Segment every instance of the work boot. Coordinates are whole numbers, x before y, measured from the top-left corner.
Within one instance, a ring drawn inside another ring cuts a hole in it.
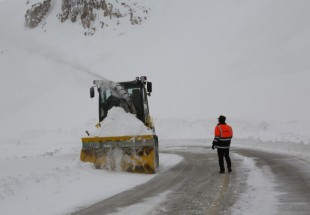
[[[225,174],[225,171],[220,171],[219,174]]]
[[[229,169],[228,172],[231,173],[232,171],[232,169]]]

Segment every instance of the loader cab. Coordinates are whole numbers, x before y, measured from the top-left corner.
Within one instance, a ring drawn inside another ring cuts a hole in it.
[[[136,79],[138,80],[127,82],[120,82],[119,84],[123,85],[127,91],[131,98],[134,106],[137,118],[146,124],[146,120],[149,115],[149,110],[148,99],[147,97],[151,95],[152,89],[152,83],[150,82],[141,81],[140,79]],[[107,115],[109,110],[113,107],[120,106],[121,99],[116,96],[113,92],[107,89],[102,88],[98,88],[99,96],[99,120],[100,122],[105,119]]]
[[[98,88],[99,96],[99,121],[101,122],[107,116],[108,112],[112,107],[116,107],[120,106],[120,104],[121,100],[109,90],[101,88]]]
[[[137,118],[140,120],[144,123],[145,123],[145,119],[149,114],[149,108],[148,103],[147,92],[143,83],[138,83],[134,81],[135,82],[124,82],[120,84],[124,85],[132,99],[136,112]]]

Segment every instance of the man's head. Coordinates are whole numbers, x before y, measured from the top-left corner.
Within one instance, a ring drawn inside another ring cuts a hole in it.
[[[225,123],[226,119],[226,117],[222,115],[220,115],[218,119],[219,123]]]

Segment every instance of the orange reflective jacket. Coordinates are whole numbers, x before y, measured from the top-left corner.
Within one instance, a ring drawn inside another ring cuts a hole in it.
[[[232,127],[226,124],[220,124],[215,127],[215,137],[217,137],[223,139],[228,138],[232,138],[233,136],[233,134]]]
[[[215,134],[214,140],[213,141],[213,145],[217,148],[229,148],[230,146],[231,140],[233,136],[233,132],[232,127],[226,124],[218,124],[215,128],[214,134]]]

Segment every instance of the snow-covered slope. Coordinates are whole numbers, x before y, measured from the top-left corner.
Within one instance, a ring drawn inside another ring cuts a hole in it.
[[[182,138],[212,138],[212,131],[218,115],[225,114],[235,129],[235,137],[240,139],[249,138],[264,140],[284,141],[309,143],[310,136],[308,131],[310,116],[307,112],[310,108],[309,90],[310,67],[308,57],[310,53],[310,29],[309,16],[310,2],[306,0],[293,1],[287,0],[244,0],[222,1],[197,0],[193,1],[177,0],[123,0],[137,10],[140,6],[148,9],[147,18],[138,25],[132,25],[126,20],[118,25],[117,20],[107,20],[108,26],[100,29],[100,22],[96,22],[97,30],[93,36],[84,36],[85,30],[80,23],[60,22],[57,16],[61,10],[61,0],[53,0],[47,16],[34,30],[24,26],[26,9],[39,0],[0,0],[0,154],[1,171],[0,194],[0,204],[7,214],[15,207],[15,214],[20,214],[15,205],[15,201],[24,201],[20,209],[33,214],[49,214],[62,213],[75,207],[81,202],[72,202],[71,206],[65,205],[57,211],[51,211],[59,192],[64,197],[74,189],[69,186],[70,182],[79,188],[91,178],[102,177],[89,166],[79,163],[80,137],[84,136],[84,131],[94,126],[97,115],[96,99],[89,99],[89,88],[94,80],[102,77],[116,81],[130,80],[145,74],[153,84],[154,91],[150,99],[152,115],[156,118],[156,130],[161,139]],[[29,208],[25,205],[33,205],[44,190],[51,199],[40,202],[41,207]],[[171,166],[167,159],[162,160],[163,168]],[[103,197],[98,194],[90,202]],[[180,158],[176,158],[172,161],[178,162]]]
[[[104,77],[115,81],[133,79],[136,75],[145,74],[154,82],[154,94],[151,100],[153,115],[159,118],[173,117],[208,118],[222,114],[243,119],[282,120],[309,120],[310,115],[306,113],[310,106],[306,91],[310,90],[307,81],[310,75],[308,62],[310,25],[307,21],[310,4],[306,1],[293,2],[289,1],[232,1],[228,2],[196,1],[192,3],[185,1],[134,1],[150,9],[147,20],[140,25],[132,26],[126,23],[97,30],[94,36],[84,36],[84,29],[77,23],[66,22],[61,24],[57,16],[60,12],[61,5],[60,1],[53,1],[48,17],[35,29],[24,29],[24,13],[29,6],[24,1],[1,1],[1,25],[3,30],[1,36],[1,71],[4,76],[1,80],[4,89],[8,89],[18,81],[11,71],[15,71],[24,82],[20,87],[32,86],[32,91],[27,94],[33,98],[33,90],[38,94],[44,94],[42,87],[62,81],[69,84],[65,78],[58,81],[56,73],[62,76],[81,75],[82,83],[89,86],[95,77]],[[7,99],[0,104],[7,108],[18,106]],[[20,89],[11,89],[9,94],[2,95],[13,97],[20,93]],[[79,100],[84,107],[89,108],[89,102],[85,96]],[[83,93],[88,94],[87,90],[79,88]],[[91,74],[89,78],[83,77],[84,74]],[[38,72],[47,79],[39,77]],[[55,80],[48,76],[56,76]],[[24,96],[21,100],[29,100]]]

